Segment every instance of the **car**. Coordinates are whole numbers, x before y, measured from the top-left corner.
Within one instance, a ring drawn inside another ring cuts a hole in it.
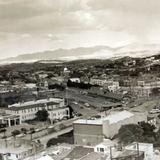
[[[148,113],[153,114],[160,113],[160,110],[158,109],[153,109]]]
[[[87,107],[91,106],[87,103],[83,104]]]
[[[77,104],[78,104],[78,103],[74,101],[74,102],[71,103]]]

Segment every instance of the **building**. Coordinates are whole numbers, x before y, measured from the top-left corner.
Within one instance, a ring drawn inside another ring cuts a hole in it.
[[[104,87],[109,90],[109,91],[114,93],[115,92],[118,90],[119,90],[120,86],[119,88],[119,82],[117,81],[108,80],[104,79],[92,78],[91,77],[90,82],[92,85],[96,85]]]
[[[43,110],[44,109],[51,112],[52,110],[52,115],[54,111],[57,113],[56,109],[59,108],[63,108],[62,110],[64,109],[63,107],[65,106],[64,101],[64,99],[52,98],[48,98],[50,99],[43,99],[35,101],[30,101],[22,103],[19,103],[11,105],[6,109],[6,113],[8,114],[15,115],[19,115],[21,120],[22,121],[31,120],[35,118],[36,118],[36,114],[39,110]]]
[[[138,122],[142,122],[143,121],[147,122],[147,113],[132,113],[124,110],[120,112],[114,113],[108,116],[101,116],[101,118],[100,118],[80,119],[75,121],[73,124],[74,134],[74,143],[80,145],[92,145],[92,146],[102,142],[104,137],[107,138],[113,138],[118,132],[122,125],[131,124],[138,124]]]
[[[1,114],[0,117],[0,124],[5,124],[7,127],[19,125],[21,124],[21,119],[19,115],[15,115],[5,114]]]
[[[122,146],[122,145],[108,139],[104,139],[104,141],[103,142],[99,144],[94,147],[94,152],[100,153],[105,155],[106,156],[106,160],[144,160],[145,156],[145,150],[138,147],[141,147],[139,143],[135,143],[134,145],[134,149],[127,148],[129,147],[127,146]],[[131,143],[129,146],[132,145]],[[146,160],[148,160],[147,158]]]
[[[106,160],[145,160],[144,157],[144,152],[136,150],[124,150],[122,151],[118,151],[120,152],[116,151],[117,152],[114,151],[113,152],[112,157]],[[115,154],[116,152],[117,154]]]
[[[109,91],[114,93],[118,90],[120,89],[119,84],[119,82],[114,81],[109,85],[107,87]]]
[[[80,83],[81,82],[80,79],[81,78],[71,78],[69,79],[71,82]]]
[[[109,81],[104,78],[98,79],[100,78],[91,78],[90,80],[90,84],[94,85],[105,86],[109,85],[113,82],[111,81]]]
[[[60,120],[64,118],[69,118],[70,116],[69,108],[67,107],[62,107],[60,108],[56,108],[52,110],[48,110],[49,116],[49,118],[52,124],[55,120]]]
[[[157,117],[153,116],[148,116],[147,119],[147,123],[151,124],[149,125],[155,125],[153,126],[157,127]]]
[[[131,92],[132,94],[137,96],[139,98],[146,98],[150,97],[150,96],[152,92],[152,88],[149,86],[134,86],[136,87],[131,87]]]
[[[1,144],[3,145],[0,145],[0,153],[4,159],[9,160],[22,160],[30,156],[34,155],[38,152],[43,150],[44,148],[45,147],[41,144],[40,143],[22,139],[16,139],[16,141],[11,140],[7,142],[9,144],[6,146],[5,147],[5,143],[7,143],[1,140]]]
[[[153,160],[154,158],[153,144],[147,143],[139,143],[135,142],[125,147],[126,150],[137,151],[138,150],[140,152],[144,152],[144,159],[147,160]]]
[[[110,148],[116,146],[117,144],[109,139],[104,139],[102,143],[101,141],[101,143],[96,145],[94,148],[94,152],[102,153],[108,155],[110,155]]]

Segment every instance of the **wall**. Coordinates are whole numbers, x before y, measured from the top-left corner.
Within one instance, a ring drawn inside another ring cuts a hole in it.
[[[101,143],[103,140],[102,125],[98,125],[82,124],[75,124],[73,125],[74,133],[74,143],[80,145],[91,145],[91,146]]]

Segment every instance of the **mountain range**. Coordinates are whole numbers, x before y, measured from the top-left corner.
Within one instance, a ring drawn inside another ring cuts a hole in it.
[[[153,55],[160,54],[160,45],[158,44],[130,44],[125,46],[112,48],[107,46],[102,46],[86,47],[82,47],[70,49],[65,49],[49,50],[41,52],[20,55],[18,56],[0,60],[0,63],[13,63],[30,62],[34,62],[43,60],[44,61],[53,61],[58,63],[64,61],[68,61],[82,59],[101,59],[118,58],[126,56],[135,57],[145,57]]]

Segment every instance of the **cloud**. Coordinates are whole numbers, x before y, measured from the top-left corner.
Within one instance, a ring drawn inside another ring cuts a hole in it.
[[[104,44],[108,45],[107,43],[115,45],[124,43],[134,40],[138,42],[149,42],[159,39],[158,36],[160,32],[160,0],[0,0],[0,31],[1,47],[4,43],[8,44],[12,44],[12,51],[15,45],[18,50],[19,42],[24,41],[23,47],[30,51],[34,50],[35,51],[38,46],[35,42],[39,43],[39,39],[45,47],[41,46],[44,50],[48,45],[48,49],[53,48],[59,47],[63,48],[63,46],[68,47],[91,45]],[[7,44],[5,50],[7,53],[8,46]],[[65,34],[67,37],[60,36]],[[30,44],[29,47],[24,46]],[[22,52],[23,49],[19,50]],[[32,41],[32,44],[29,42]]]
[[[96,10],[94,9],[100,10],[104,9],[104,10],[108,9],[123,10],[125,12],[133,12],[137,14],[138,13],[146,14],[149,13],[155,13],[159,14],[160,12],[159,7],[160,9],[160,1],[158,0],[111,0],[113,1],[107,0],[90,0],[87,4],[91,9]]]

